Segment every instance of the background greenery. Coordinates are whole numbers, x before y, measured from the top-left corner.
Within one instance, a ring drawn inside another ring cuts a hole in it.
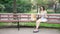
[[[33,10],[35,6],[36,7],[37,3],[40,7],[42,5],[46,7],[47,11],[48,9],[55,10],[53,9],[53,5],[54,5],[56,1],[58,1],[59,4],[60,2],[60,0],[56,0],[55,1],[53,0],[33,0],[31,3],[31,0],[16,0],[16,1],[17,6],[16,4],[17,8],[16,8],[18,13],[27,13],[31,12],[31,7]],[[11,0],[0,0],[0,13],[13,13],[13,2],[15,1]],[[58,12],[55,13],[60,13],[60,9],[59,11],[60,7],[60,4],[57,9],[56,7],[56,11]],[[33,4],[36,4],[33,8],[32,7]],[[51,11],[49,10],[48,14],[49,12],[53,12],[55,11]],[[36,10],[38,9],[34,9]],[[32,12],[33,12],[33,11],[32,10]]]
[[[47,12],[51,14],[51,13],[55,13],[53,7],[53,6],[55,3],[55,1],[57,1],[58,1],[59,4],[60,2],[60,0],[57,0],[53,1],[54,0],[33,0],[36,2],[31,3],[31,0],[16,0],[16,1],[17,6],[16,4],[17,8],[16,8],[18,13],[33,13],[34,8],[38,6],[36,6],[35,6],[32,8],[32,5],[37,2],[37,4],[36,5],[38,4],[39,6],[43,6],[42,5],[46,7],[47,11]],[[0,13],[13,13],[13,0],[0,0]],[[53,24],[41,23],[40,26],[51,27],[59,27],[60,29],[60,24]],[[30,22],[28,23],[20,23],[20,25],[25,26],[35,26],[35,23]],[[60,4],[57,9],[56,7],[57,10],[55,11],[57,11],[56,14],[59,13],[60,15]],[[10,24],[8,23],[0,23],[0,26],[5,26],[6,24],[6,26]],[[14,25],[14,23],[10,23],[11,26],[11,24]],[[37,9],[38,8],[34,9],[37,10]],[[32,11],[30,10],[32,9]]]

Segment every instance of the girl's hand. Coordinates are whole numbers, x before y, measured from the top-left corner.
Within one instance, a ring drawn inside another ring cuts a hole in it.
[[[45,18],[48,18],[48,16],[45,16]]]

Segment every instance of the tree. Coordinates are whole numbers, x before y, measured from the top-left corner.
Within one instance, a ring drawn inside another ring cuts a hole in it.
[[[59,4],[60,2],[60,0],[59,0]]]
[[[0,8],[1,12],[4,12],[5,6],[1,4],[0,3]]]
[[[31,11],[31,4],[30,0],[17,0],[16,4],[17,2],[17,11],[20,13],[26,13],[30,11]]]
[[[16,11],[20,13],[29,12],[31,8],[31,4],[30,0],[15,0],[17,1],[13,0],[0,0],[0,4],[4,5],[5,7],[5,8],[4,12],[11,13],[12,13],[13,9],[14,11],[15,13]],[[14,6],[14,10],[13,8]],[[15,8],[16,6],[16,10]],[[15,2],[14,3],[14,1],[15,1]]]
[[[4,12],[12,12],[13,10],[13,0],[0,0],[0,4],[4,5],[5,7]]]

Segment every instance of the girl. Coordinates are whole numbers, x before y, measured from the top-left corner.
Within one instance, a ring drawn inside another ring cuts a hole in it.
[[[40,8],[41,14],[40,12],[41,18],[39,18],[36,22],[36,27],[34,31],[33,30],[34,33],[38,32],[39,24],[42,22],[47,22],[47,11],[46,11],[44,6],[41,6]]]

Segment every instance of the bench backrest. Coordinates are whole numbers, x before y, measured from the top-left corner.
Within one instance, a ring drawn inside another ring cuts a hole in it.
[[[31,21],[31,14],[26,14],[22,13],[24,14],[18,13],[20,14],[0,14],[0,22],[19,22],[17,21],[22,22],[27,22]],[[60,23],[60,14],[48,14],[48,22],[56,23]],[[36,16],[37,18],[37,15]],[[39,16],[40,18],[40,15]]]

